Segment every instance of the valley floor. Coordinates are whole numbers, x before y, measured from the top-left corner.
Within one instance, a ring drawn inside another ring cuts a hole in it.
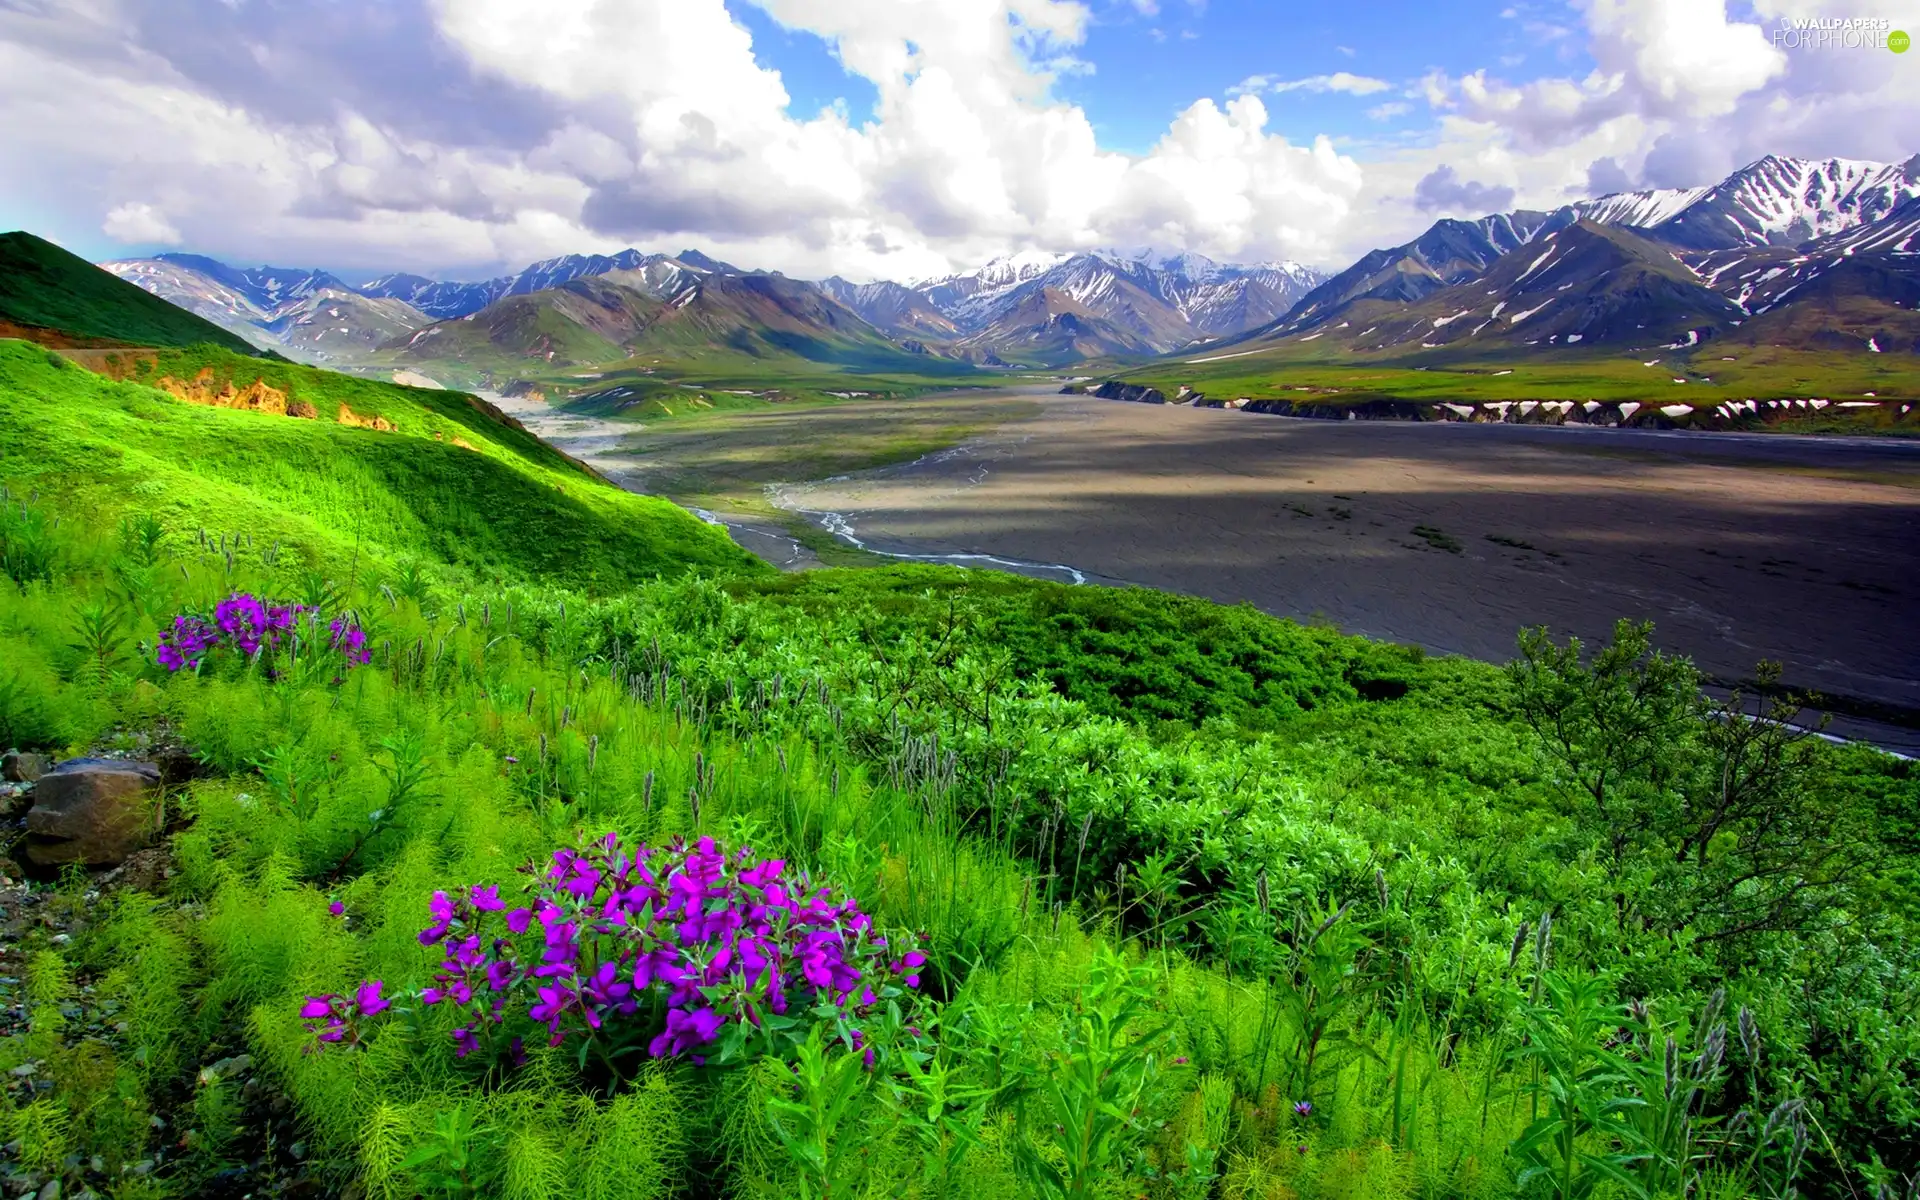
[[[1501,662],[1511,655],[1515,628],[1538,623],[1600,643],[1619,616],[1653,619],[1661,642],[1725,679],[1746,678],[1761,658],[1784,662],[1788,684],[1911,711],[1920,708],[1920,649],[1903,631],[1920,595],[1920,447],[1889,442],[1513,426],[1314,421],[1026,392],[1007,392],[1008,400],[1040,401],[1041,413],[917,462],[777,491],[778,502],[883,550],[929,554],[979,553],[1068,566],[1093,577],[1164,588],[1338,625],[1343,630]],[[1920,733],[1840,720],[1835,726],[1912,754]]]
[[[1148,585],[1335,625],[1346,631],[1499,662],[1511,655],[1515,628],[1535,623],[1601,643],[1619,616],[1653,619],[1662,645],[1689,654],[1715,677],[1745,679],[1761,658],[1783,662],[1788,683],[1911,713],[1920,709],[1920,649],[1898,632],[1920,598],[1920,447],[1898,441],[1519,426],[1310,421],[1228,411],[1121,403],[1027,386],[984,395],[744,413],[646,425],[571,415],[532,401],[491,397],[545,439],[632,489],[667,494],[725,522],[740,544],[783,569],[806,569],[822,561],[913,559],[997,567],[1048,579]],[[874,451],[877,430],[905,445],[952,443],[910,461],[823,478],[822,463]],[[1920,730],[1841,716],[1832,728],[1910,754],[1920,752]]]

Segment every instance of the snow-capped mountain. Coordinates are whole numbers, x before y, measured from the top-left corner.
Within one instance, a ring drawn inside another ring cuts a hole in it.
[[[1070,348],[1103,345],[1099,353],[1138,353],[1170,350],[1239,332],[1275,318],[1322,278],[1319,272],[1296,263],[1224,264],[1195,253],[1100,250],[1068,255],[1031,252],[996,259],[972,271],[920,281],[912,288],[958,328],[962,350],[980,359],[1016,357],[1013,361],[1052,362]]]
[[[1475,278],[1504,255],[1540,237],[1569,226],[1577,219],[1569,208],[1552,213],[1524,210],[1485,217],[1475,221],[1441,219],[1415,240],[1393,248],[1372,251],[1346,270],[1315,287],[1281,318],[1258,330],[1259,336],[1303,333],[1344,313],[1361,301],[1418,302],[1430,294]]]
[[[1847,255],[1920,245],[1912,227],[1920,224],[1912,206],[1920,195],[1920,154],[1900,165],[1840,159],[1808,160],[1768,156],[1707,187],[1618,193],[1572,204],[1550,212],[1522,210],[1466,221],[1443,218],[1410,243],[1372,252],[1308,294],[1284,316],[1235,340],[1250,341],[1314,334],[1350,317],[1349,328],[1382,323],[1392,304],[1418,305],[1434,294],[1479,278],[1505,257],[1585,221],[1628,230],[1672,254],[1676,263],[1747,315],[1759,316]],[[1905,269],[1888,259],[1874,284],[1859,270],[1850,272],[1849,296],[1890,290],[1904,293]],[[1425,340],[1442,345],[1454,336],[1434,334]],[[1653,325],[1669,317],[1663,310],[1648,316]]]
[[[536,262],[516,274],[470,283],[436,281],[412,274],[394,274],[375,279],[356,289],[366,296],[400,298],[439,320],[467,316],[502,298],[546,290],[576,279],[647,268],[651,264],[671,262],[680,270],[694,275],[716,271],[738,273],[737,269],[711,259],[697,251],[683,251],[680,255],[648,254],[630,248],[613,255],[566,255]]]
[[[1878,220],[1909,199],[1920,194],[1920,154],[1900,165],[1841,159],[1809,160],[1769,156],[1741,169],[1649,228],[1654,237],[1682,248],[1700,250],[1729,249],[1741,246],[1794,245]]]
[[[247,339],[255,345],[322,362],[353,359],[390,340],[426,326],[432,318],[401,300],[364,296],[328,272],[274,267],[236,268],[200,255],[164,254],[152,259],[114,261],[100,264],[106,270]]]
[[[959,335],[958,328],[922,294],[902,284],[886,281],[855,285],[835,275],[819,282],[819,288],[877,328],[889,333],[910,338],[952,339]]]
[[[1682,212],[1712,190],[1709,186],[1684,189],[1661,189],[1611,194],[1591,200],[1577,202],[1570,207],[1578,215],[1602,224],[1642,227],[1656,226]]]

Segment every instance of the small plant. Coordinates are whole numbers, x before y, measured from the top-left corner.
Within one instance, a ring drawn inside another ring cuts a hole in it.
[[[1634,1092],[1630,1067],[1613,1047],[1617,1033],[1631,1026],[1631,1014],[1610,999],[1610,982],[1602,977],[1547,972],[1541,978],[1545,1003],[1524,1002],[1520,1011],[1527,1037],[1513,1057],[1534,1068],[1534,1117],[1509,1150],[1522,1167],[1517,1180],[1523,1187],[1538,1183],[1555,1200],[1583,1200],[1604,1184],[1616,1186],[1631,1196],[1646,1198],[1648,1191],[1633,1169],[1649,1157],[1640,1128],[1630,1119],[1645,1103]]]
[[[833,1054],[820,1026],[816,1026],[799,1046],[791,1072],[790,1096],[774,1096],[767,1101],[768,1116],[775,1135],[796,1167],[799,1200],[828,1200],[859,1195],[859,1171],[865,1156],[855,1126],[869,1076],[861,1055],[848,1050]]]
[[[1037,1146],[1023,1142],[1018,1148],[1018,1162],[1034,1190],[1049,1200],[1079,1200],[1103,1194],[1112,1175],[1132,1176],[1149,1127],[1145,1112],[1161,1069],[1159,1050],[1169,1027],[1163,1024],[1140,1028],[1147,1015],[1152,973],[1129,966],[1112,947],[1102,946],[1092,964],[1089,981],[1061,1050],[1053,1053],[1051,1069],[1039,1083],[1037,1104],[1027,1110]]]
[[[1438,528],[1422,524],[1414,526],[1411,534],[1422,539],[1432,548],[1455,554],[1463,553],[1463,546],[1457,539]]]
[[[0,572],[20,584],[52,580],[60,561],[60,547],[53,524],[37,506],[13,498],[10,493],[0,490]]]
[[[452,1109],[436,1113],[432,1132],[409,1152],[399,1165],[399,1170],[407,1174],[425,1196],[450,1200],[463,1200],[484,1195],[479,1160],[484,1152],[495,1149],[501,1140],[498,1130],[483,1122],[477,1122],[464,1105],[456,1105]]]

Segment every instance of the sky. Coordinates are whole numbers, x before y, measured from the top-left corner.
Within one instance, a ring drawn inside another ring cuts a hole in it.
[[[1613,190],[1704,185],[1765,154],[1903,161],[1920,151],[1920,52],[1845,45],[1782,47],[1775,31],[1798,18],[1871,18],[1920,35],[1920,0],[1870,0],[1843,10],[1806,0],[1358,0],[1342,4],[1262,0],[0,0],[0,228],[29,228],[97,261],[181,249],[248,265],[323,266],[353,277],[404,269],[443,278],[479,278],[562,253],[697,248],[736,263],[809,277],[921,279],[1018,251],[1148,247],[1243,262],[1289,259],[1336,270],[1369,249],[1404,241],[1438,218],[1560,203]]]

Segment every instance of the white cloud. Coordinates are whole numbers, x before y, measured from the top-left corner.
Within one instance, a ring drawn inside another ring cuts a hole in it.
[[[794,113],[786,82],[717,0],[334,0],[326,20],[281,6],[173,0],[84,0],[26,5],[0,0],[0,177],[10,181],[1,203],[70,243],[101,227],[113,239],[175,243],[240,259],[435,270],[511,266],[560,252],[696,246],[738,262],[806,275],[923,276],[1013,250],[1150,243],[1223,257],[1299,257],[1331,265],[1412,235],[1432,218],[1414,204],[1421,180],[1465,182],[1531,207],[1557,204],[1593,182],[1701,183],[1766,152],[1906,158],[1920,120],[1920,91],[1900,56],[1780,55],[1760,24],[1731,16],[1722,0],[1575,0],[1585,33],[1560,44],[1592,58],[1586,74],[1508,81],[1486,70],[1431,74],[1394,99],[1387,81],[1344,71],[1294,80],[1267,75],[1186,107],[1142,156],[1103,150],[1087,112],[1058,98],[1055,79],[1089,68],[1078,56],[1094,17],[1077,0],[753,0],[781,25],[821,36],[848,71],[873,85],[872,117],[855,122],[843,107]],[[1380,97],[1366,115],[1395,124],[1353,150],[1274,134],[1264,96],[1298,92]],[[1754,0],[1761,22],[1816,13],[1816,0]],[[1895,21],[1920,30],[1920,0],[1893,0]],[[1432,118],[1425,130],[1402,118],[1423,100]]]
[[[1387,90],[1393,86],[1386,81],[1341,71],[1335,73],[1275,82],[1270,85],[1270,90],[1279,93],[1301,90],[1319,93],[1324,92],[1335,92],[1363,96]]]
[[[128,202],[109,211],[101,227],[103,233],[117,241],[128,244],[180,245],[183,239],[179,231],[152,205],[140,202]]]

